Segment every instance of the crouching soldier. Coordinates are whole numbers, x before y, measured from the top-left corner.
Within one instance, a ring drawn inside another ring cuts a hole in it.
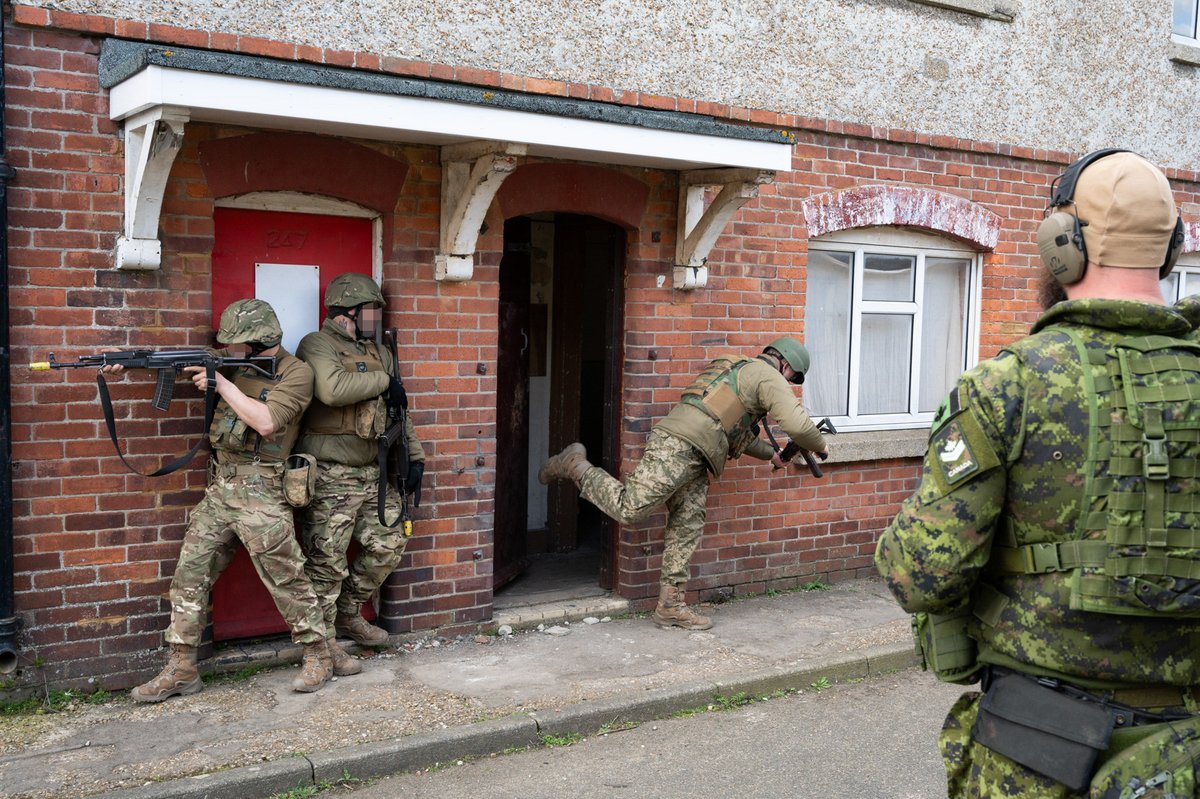
[[[159,702],[171,697],[198,693],[203,687],[195,660],[212,587],[225,565],[235,537],[245,546],[253,565],[290,628],[293,641],[304,646],[302,670],[291,685],[298,692],[313,692],[323,687],[333,673],[323,621],[312,586],[305,574],[303,554],[293,532],[292,509],[285,499],[282,485],[284,465],[299,431],[301,418],[312,397],[312,371],[305,363],[281,348],[282,330],[270,304],[253,298],[234,302],[222,314],[217,340],[234,353],[276,357],[275,378],[268,379],[249,368],[238,368],[228,376],[217,373],[215,390],[220,396],[209,432],[213,453],[207,490],[201,502],[192,511],[170,588],[171,620],[165,637],[170,649],[168,664],[157,677],[131,691],[136,702]],[[203,367],[187,367],[197,387],[204,391],[207,378]],[[119,372],[122,367],[105,367],[106,371]]]

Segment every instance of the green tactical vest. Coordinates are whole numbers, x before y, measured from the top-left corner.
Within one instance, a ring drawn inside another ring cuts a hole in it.
[[[729,457],[738,457],[756,436],[751,430],[758,420],[747,411],[738,391],[738,373],[741,367],[752,360],[739,355],[721,355],[709,363],[690,385],[682,391],[681,402],[697,407],[718,422],[729,441]]]
[[[265,438],[239,418],[230,405],[221,399],[208,432],[212,448],[223,453],[222,462],[247,462],[254,460],[269,462],[280,462],[286,458],[299,434],[300,426],[297,420],[276,431],[270,437]],[[265,402],[267,397],[295,356],[289,354],[279,358],[275,378],[267,378],[250,369],[239,368],[233,378],[234,385],[247,397]]]
[[[1087,349],[1079,332],[1065,328],[1084,366],[1083,400],[1088,401],[1090,431],[1084,489],[1087,500],[1081,507],[1074,541],[1048,541],[1035,530],[1024,530],[1008,524],[998,531],[989,569],[998,574],[1070,572],[1070,608],[1098,613],[1141,616],[1200,617],[1200,344],[1162,335],[1123,338],[1107,349]]]

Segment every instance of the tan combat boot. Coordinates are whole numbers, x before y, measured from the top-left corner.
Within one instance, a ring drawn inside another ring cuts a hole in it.
[[[332,637],[327,639],[332,665],[332,671],[335,676],[348,676],[361,673],[362,669],[361,662],[342,649]]]
[[[344,614],[339,611],[335,619],[335,630],[337,635],[350,638],[360,644],[367,646],[375,646],[387,644],[390,635],[384,630],[368,622],[357,612],[350,614]]]
[[[549,458],[541,465],[538,475],[539,482],[543,484],[549,484],[552,480],[569,479],[578,486],[586,472],[594,467],[587,460],[586,449],[582,443],[576,442],[569,445],[556,455]]]
[[[298,692],[314,692],[323,687],[333,675],[332,662],[326,640],[315,643],[305,644],[301,672],[292,682],[293,689]]]
[[[196,647],[180,644],[171,644],[168,662],[160,674],[145,684],[135,687],[131,692],[131,697],[135,702],[154,703],[163,701],[171,697],[195,694],[202,690],[204,686],[196,667]]]
[[[707,630],[713,626],[710,619],[695,612],[683,601],[684,592],[677,586],[663,584],[661,588],[658,605],[653,614],[653,620],[661,628],[676,626],[688,630]]]

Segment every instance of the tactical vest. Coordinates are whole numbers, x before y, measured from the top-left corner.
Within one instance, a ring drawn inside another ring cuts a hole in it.
[[[353,435],[366,439],[372,439],[385,431],[387,419],[385,402],[379,397],[374,397],[350,405],[334,407],[329,406],[314,398],[304,419],[305,434],[338,435]],[[387,371],[375,347],[367,345],[365,354],[346,350],[339,352],[339,358],[344,370],[361,373]]]
[[[1071,609],[1118,615],[1200,617],[1200,344],[1161,335],[1123,338],[1107,349],[1086,347],[1078,332],[1065,328],[1082,362],[1085,382],[1081,398],[1089,403],[1090,436],[1084,486],[1086,502],[1081,504],[1074,541],[1050,541],[1038,531],[1007,524],[998,530],[988,570],[1001,574],[1070,572],[1070,605]]]
[[[756,418],[748,413],[738,391],[738,371],[752,360],[739,355],[722,355],[711,361],[689,386],[682,391],[681,403],[695,406],[717,421],[729,442],[729,458],[738,458],[758,435],[751,430],[761,417]]]
[[[299,434],[300,425],[297,419],[265,438],[239,418],[233,408],[222,399],[218,405],[209,430],[209,436],[213,449],[224,455],[218,459],[224,462],[243,462],[253,460],[276,462],[284,460],[290,452]],[[252,369],[238,368],[232,382],[247,397],[265,402],[271,390],[276,387],[282,375],[297,359],[291,355],[285,355],[278,361],[275,378],[267,378]]]

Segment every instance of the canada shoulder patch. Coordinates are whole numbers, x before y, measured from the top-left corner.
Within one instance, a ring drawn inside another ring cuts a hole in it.
[[[945,488],[952,488],[981,473],[1000,465],[1000,460],[996,455],[989,440],[972,412],[962,404],[960,390],[956,388],[939,409],[930,439],[927,462]]]

